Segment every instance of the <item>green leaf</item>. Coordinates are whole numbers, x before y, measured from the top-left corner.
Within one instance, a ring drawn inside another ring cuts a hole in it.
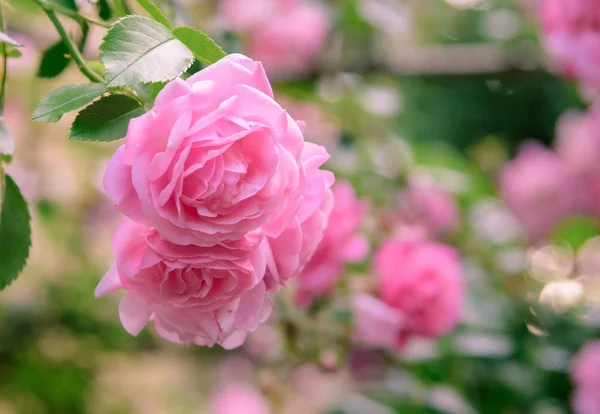
[[[178,27],[173,30],[173,34],[194,53],[195,57],[206,66],[214,63],[226,56],[226,53],[206,34],[198,30],[188,27]]]
[[[10,162],[15,149],[14,139],[2,117],[0,115],[0,161]]]
[[[27,261],[31,244],[31,239],[30,216],[27,204],[17,186],[10,176],[5,175],[3,186],[3,190],[2,205],[0,213],[0,290],[4,289],[14,280],[15,280]]]
[[[141,99],[145,101],[146,103],[151,105],[154,101],[159,92],[163,89],[166,84],[165,82],[159,82],[157,83],[151,83],[141,84],[134,87],[135,92],[139,95]]]
[[[109,86],[118,86],[135,85],[140,83],[168,81],[182,74],[193,63],[193,55],[187,47],[181,42],[164,26],[148,18],[137,16],[129,16],[118,21],[108,32],[101,47],[101,59],[106,69],[106,80]]]
[[[113,11],[110,5],[107,0],[100,0],[96,3],[98,10],[98,14],[100,18],[106,21],[111,19],[113,14]]]
[[[0,32],[0,42],[1,42],[12,45],[18,47],[23,46],[17,42],[17,41],[13,39],[5,33],[4,32]]]
[[[41,100],[36,109],[32,117],[32,121],[50,123],[58,122],[64,114],[84,106],[90,103],[106,91],[106,86],[103,84],[81,84],[79,85],[67,85],[55,90]]]
[[[171,27],[170,23],[168,19],[156,5],[150,0],[137,0],[138,2],[154,20],[161,24],[170,29]]]
[[[96,101],[84,109],[79,113],[72,126],[70,138],[75,140],[94,141],[111,141],[122,138],[126,135],[128,126],[131,119],[142,115],[145,111],[136,100],[125,95],[119,94],[114,94],[102,98]]]
[[[78,11],[77,4],[76,6],[75,0],[43,0],[43,3],[47,4],[51,6],[56,6],[59,8],[63,8],[68,9],[74,11]]]
[[[9,58],[17,58],[22,57],[22,53],[20,50],[13,46],[9,45],[7,45],[6,50],[6,56]]]
[[[572,248],[576,250],[584,244],[587,240],[600,235],[600,222],[590,217],[577,216],[575,217],[571,217],[561,222],[552,232],[551,240],[557,243],[568,243]]]
[[[38,70],[38,76],[44,78],[53,78],[61,74],[66,69],[70,62],[70,59],[66,56],[69,55],[69,50],[62,40],[49,47],[43,54],[40,66]]]

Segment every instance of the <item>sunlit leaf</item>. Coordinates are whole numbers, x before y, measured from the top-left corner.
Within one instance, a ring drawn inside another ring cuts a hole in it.
[[[58,122],[64,114],[87,105],[107,90],[105,84],[94,84],[67,85],[55,90],[41,100],[32,116],[32,120],[38,122],[46,122],[51,123]]]
[[[148,18],[137,16],[129,16],[118,21],[108,32],[101,47],[101,59],[106,69],[105,77],[109,86],[118,86],[135,85],[140,83],[168,81],[182,74],[193,63],[193,53],[164,26]]]
[[[226,53],[206,34],[198,30],[188,27],[178,27],[173,30],[173,34],[194,53],[195,57],[206,66],[214,63],[226,56]]]

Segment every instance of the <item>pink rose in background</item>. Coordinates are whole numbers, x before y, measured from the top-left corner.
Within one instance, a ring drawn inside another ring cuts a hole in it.
[[[585,177],[600,175],[600,165],[597,158],[600,157],[600,102],[598,102],[586,113],[572,112],[568,112],[561,116],[557,129],[557,153],[578,176]]]
[[[229,55],[186,80],[177,79],[168,84],[159,94],[151,111],[131,121],[125,141],[109,162],[104,179],[105,189],[115,202],[118,210],[136,222],[154,227],[165,239],[177,244],[207,246],[232,242],[247,243],[253,232],[277,236],[295,215],[302,201],[305,182],[305,176],[300,164],[300,155],[304,145],[302,132],[297,124],[273,98],[272,90],[261,64],[241,55]]]
[[[575,357],[571,366],[571,376],[576,389],[573,398],[573,405],[574,409],[577,414],[595,414],[600,413],[600,341],[587,343]]]
[[[365,294],[360,294],[353,297],[351,306],[354,319],[354,336],[363,344],[369,347],[394,349],[403,347],[405,341],[404,328],[404,319],[401,311],[390,306],[378,298]]]
[[[333,191],[334,202],[327,226],[315,253],[299,275],[298,282],[298,302],[305,305],[310,303],[314,297],[325,295],[330,292],[343,274],[345,263],[353,263],[363,261],[369,252],[369,243],[366,237],[356,234],[368,210],[368,201],[357,199],[354,189],[350,183],[343,181],[336,184]]]
[[[260,0],[249,2],[245,0],[222,0],[220,8],[220,13],[234,31],[248,31],[248,53],[254,58],[261,61],[272,75],[292,75],[305,72],[311,68],[326,40],[331,27],[330,19],[327,12],[322,5],[315,1],[309,0]]]
[[[276,17],[265,22],[252,31],[249,42],[248,49],[249,55],[262,62],[269,73],[287,76],[305,73],[313,66],[320,51],[324,45],[330,30],[330,22],[326,12],[320,5],[310,2],[303,2],[297,6],[280,13]]]
[[[557,151],[560,156],[574,173],[583,191],[582,198],[584,198],[584,211],[600,218],[600,164],[597,160],[600,156],[600,103],[596,103],[587,113],[569,112],[562,116],[558,125]]]
[[[320,169],[330,156],[324,148],[311,143],[306,143],[301,156],[302,165],[306,175],[306,189],[302,205],[298,213],[283,232],[276,237],[269,237],[261,246],[267,251],[267,267],[266,284],[270,290],[275,289],[281,284],[298,275],[313,255],[323,237],[323,233],[333,206],[333,195],[330,188],[334,182],[333,173]]]
[[[457,229],[460,219],[458,207],[455,200],[448,194],[434,187],[414,186],[409,186],[398,195],[399,215],[399,220],[405,224],[412,225],[421,226],[432,236],[438,236],[443,233]]]
[[[402,313],[406,330],[410,333],[423,337],[434,338],[448,333],[457,325],[461,313],[464,285],[458,252],[450,246],[434,242],[392,239],[383,244],[375,255],[374,264],[379,286],[379,295],[384,302]]]
[[[557,61],[566,75],[582,79],[593,84],[600,84],[600,0],[543,0],[541,4],[541,17],[544,34],[544,43],[547,50]]]
[[[553,152],[534,142],[528,142],[522,145],[516,158],[506,165],[501,172],[499,178],[499,188],[501,194],[522,225],[530,239],[535,242],[540,240],[547,236],[554,226],[569,215],[582,210],[584,190],[575,175],[566,162]]]
[[[210,399],[206,414],[270,414],[271,412],[268,402],[260,392],[251,386],[239,383],[233,383],[222,388],[213,393]]]
[[[354,316],[354,334],[363,344],[374,347],[397,348],[403,347],[407,340],[414,336],[429,338],[436,338],[446,334],[455,328],[461,315],[464,290],[464,283],[458,254],[456,250],[444,244],[413,239],[392,239],[385,242],[375,255],[374,264],[378,287],[378,297],[361,294],[353,299],[352,308]]]
[[[130,334],[137,335],[151,319],[154,323],[157,333],[171,342],[212,346],[217,342],[227,349],[241,345],[248,331],[252,331],[269,316],[271,304],[266,298],[266,289],[263,281],[266,263],[261,249],[236,250],[218,246],[210,248],[176,245],[163,240],[154,229],[126,220],[120,226],[114,236],[115,265],[108,271],[96,289],[97,297],[121,288],[127,291],[120,304],[119,311],[122,324]]]

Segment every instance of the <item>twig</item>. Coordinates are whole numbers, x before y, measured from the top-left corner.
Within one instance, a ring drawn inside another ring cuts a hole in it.
[[[67,33],[65,29],[58,19],[53,11],[46,9],[40,1],[38,0],[38,4],[42,7],[54,25],[68,49],[71,56],[82,73],[91,81],[97,83],[101,83],[105,81],[99,75],[88,66],[80,52],[79,49]]]
[[[7,76],[7,61],[8,61],[6,44],[2,42],[0,45],[0,52],[2,56],[2,75],[0,86],[0,116],[4,113],[5,101],[5,95]],[[0,31],[5,33],[5,21],[3,11],[3,5],[0,1]]]

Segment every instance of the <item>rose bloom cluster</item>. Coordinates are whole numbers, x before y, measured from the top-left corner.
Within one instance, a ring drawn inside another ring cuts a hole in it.
[[[596,103],[587,113],[570,112],[563,115],[558,124],[557,133],[556,151],[552,151],[533,141],[523,144],[514,160],[505,166],[499,176],[500,193],[521,223],[530,241],[535,243],[544,240],[558,223],[570,216],[585,214],[600,218],[600,164],[596,161],[600,155],[600,103]]]
[[[233,30],[245,33],[247,37],[246,49],[251,57],[262,62],[270,75],[287,76],[302,74],[311,68],[323,47],[331,28],[331,23],[327,10],[316,0],[221,0],[219,14]]]
[[[543,40],[547,50],[558,62],[564,74],[580,79],[592,85],[600,86],[600,0],[542,0],[540,10],[544,36]]]
[[[464,282],[459,254],[454,248],[437,240],[439,236],[458,227],[459,213],[454,200],[447,194],[435,188],[410,185],[398,195],[398,207],[386,213],[394,222],[395,234],[383,242],[374,255],[372,274],[374,288],[372,292],[359,293],[352,299],[352,309],[354,316],[354,335],[364,346],[394,349],[401,349],[412,337],[435,339],[447,334],[455,328],[460,319],[464,294]]]
[[[310,259],[321,240],[333,203],[333,174],[320,168],[330,157],[324,148],[304,141],[301,122],[293,120],[276,101],[262,65],[242,55],[230,55],[186,80],[174,79],[160,92],[151,111],[130,122],[124,145],[117,150],[106,168],[103,186],[125,218],[113,237],[115,263],[98,285],[95,295],[100,296],[119,289],[127,290],[119,305],[120,320],[129,333],[137,335],[150,320],[159,335],[172,342],[212,346],[217,343],[226,348],[238,347],[248,334],[269,316],[271,306],[266,293],[276,290],[298,274]]]
[[[600,341],[595,341],[586,344],[574,359],[571,366],[571,374],[573,382],[575,386],[575,392],[573,396],[573,408],[577,414],[597,414],[600,410]]]

